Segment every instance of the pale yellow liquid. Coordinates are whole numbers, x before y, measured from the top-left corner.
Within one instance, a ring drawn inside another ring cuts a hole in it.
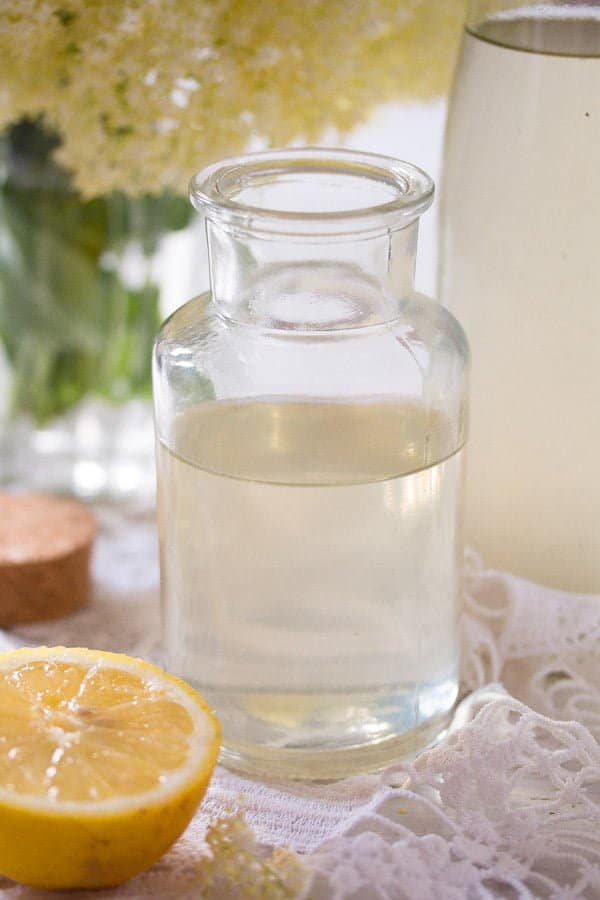
[[[330,755],[380,744],[440,721],[452,707],[457,693],[457,622],[460,551],[459,505],[461,458],[445,419],[420,407],[384,401],[353,403],[264,400],[212,403],[188,410],[177,420],[172,447],[158,445],[159,501],[164,611],[169,667],[198,687],[221,717],[230,762],[257,769],[265,759],[270,769],[303,776],[345,774]],[[380,761],[376,753],[349,768],[376,767]],[[327,755],[328,766],[319,768],[319,753]],[[286,769],[285,752],[294,757]]]
[[[441,301],[457,315],[469,337],[473,358],[466,538],[483,552],[487,564],[512,570],[538,581],[575,590],[600,591],[600,243],[600,21],[570,19],[541,23],[524,18],[487,23],[484,38],[466,34],[449,117],[442,196]],[[538,53],[515,48],[530,46]]]

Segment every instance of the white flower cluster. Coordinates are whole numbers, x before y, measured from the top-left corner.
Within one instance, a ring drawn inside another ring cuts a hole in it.
[[[308,880],[308,870],[293,851],[277,847],[269,856],[261,856],[255,835],[246,823],[243,814],[239,813],[219,819],[208,828],[206,838],[208,854],[199,867],[201,896],[216,900],[283,900],[300,896]]]
[[[206,163],[243,150],[254,135],[275,146],[318,139],[327,126],[343,132],[365,117],[375,104],[397,97],[429,97],[447,88],[465,7],[464,0],[282,0],[270,3],[262,0],[5,0],[0,18],[0,128],[24,116],[40,117],[63,138],[56,157],[72,172],[77,186],[86,197],[118,189],[133,193],[155,193],[166,187],[183,190],[191,174]]]

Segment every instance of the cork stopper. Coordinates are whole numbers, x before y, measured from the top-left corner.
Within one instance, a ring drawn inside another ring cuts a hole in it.
[[[79,502],[49,495],[0,493],[0,627],[4,627],[63,616],[81,607],[88,599],[90,592],[90,556],[97,525],[94,515]]]

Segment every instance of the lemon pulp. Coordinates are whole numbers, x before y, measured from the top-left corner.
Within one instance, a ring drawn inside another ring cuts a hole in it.
[[[124,656],[80,649],[38,648],[0,654],[0,871],[9,877],[43,887],[93,887],[119,883],[153,862],[185,828],[205,789],[218,754],[220,733],[218,721],[199,695],[183,682],[142,661]]]

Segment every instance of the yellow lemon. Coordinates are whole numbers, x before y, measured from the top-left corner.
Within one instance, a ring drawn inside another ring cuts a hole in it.
[[[97,887],[117,885],[152,864],[185,829],[203,795],[217,759],[221,729],[213,712],[190,686],[152,665],[126,656],[83,649],[39,648],[0,653],[0,874],[37,887],[54,888]]]

